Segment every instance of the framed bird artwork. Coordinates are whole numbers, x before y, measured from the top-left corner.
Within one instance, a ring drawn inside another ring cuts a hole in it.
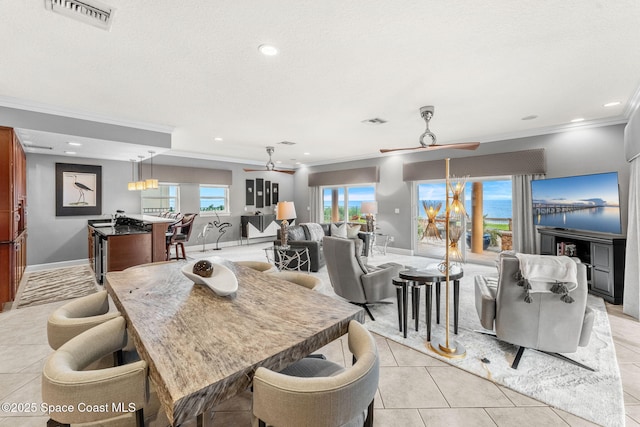
[[[102,215],[102,196],[101,192],[102,186],[102,181],[101,166],[60,163],[56,163],[56,216],[95,215]]]

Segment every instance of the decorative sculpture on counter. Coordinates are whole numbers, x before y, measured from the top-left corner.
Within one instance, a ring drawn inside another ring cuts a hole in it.
[[[233,226],[228,222],[221,222],[217,212],[214,211],[217,219],[212,222],[206,224],[201,232],[198,237],[199,239],[201,238],[203,242],[203,247],[202,252],[205,252],[206,235],[207,235],[209,231],[215,227],[219,234],[216,240],[216,247],[212,250],[220,250],[219,243],[220,238],[226,233],[226,228]]]

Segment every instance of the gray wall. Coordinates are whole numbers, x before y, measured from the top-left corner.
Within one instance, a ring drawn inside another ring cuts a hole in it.
[[[129,192],[126,185],[131,178],[131,163],[123,162],[27,153],[27,222],[28,236],[27,265],[33,265],[84,259],[88,258],[87,227],[87,220],[99,216],[81,216],[55,217],[55,163],[75,163],[102,166],[103,191],[102,208],[103,216],[109,216],[119,209],[131,214],[141,214],[141,193],[137,191]],[[165,156],[156,156],[154,163],[188,167],[196,167],[232,170],[233,182],[230,188],[231,216],[221,217],[221,221],[229,221],[232,225],[223,236],[219,242],[237,241],[240,237],[240,215],[252,213],[256,210],[254,206],[245,207],[245,179],[261,178],[280,183],[280,200],[291,200],[293,196],[293,176],[275,172],[266,172],[245,173],[242,168],[255,166],[195,159],[188,159]],[[199,212],[199,192],[197,184],[180,184],[181,212]],[[206,223],[216,220],[215,216],[197,217],[189,245],[202,245],[196,238]],[[207,235],[207,244],[215,243],[218,234]],[[273,207],[259,209],[264,213],[273,212]]]
[[[629,164],[625,161],[623,140],[624,124],[604,127],[569,131],[560,133],[486,143],[481,144],[477,151],[447,150],[393,155],[373,159],[310,167],[300,170],[295,176],[295,206],[309,207],[308,173],[337,170],[376,165],[380,165],[380,181],[376,187],[379,209],[377,224],[384,233],[394,236],[393,248],[412,250],[412,220],[415,210],[412,206],[412,183],[402,181],[402,167],[403,163],[451,158],[453,163],[455,158],[533,149],[544,148],[545,152],[548,178],[604,172],[617,171],[619,176],[623,232],[626,232],[628,203],[629,173]],[[305,209],[300,209],[297,213],[306,215],[299,222],[307,221],[310,213]],[[395,208],[399,208],[399,214],[394,213]]]
[[[255,207],[244,207],[245,179],[263,178],[280,184],[280,200],[295,200],[299,223],[309,220],[308,172],[338,170],[378,165],[380,169],[380,181],[376,186],[379,205],[378,224],[384,232],[394,236],[394,248],[412,249],[412,218],[414,210],[411,205],[412,183],[402,181],[402,165],[406,162],[443,159],[448,155],[452,158],[540,148],[546,149],[547,177],[554,177],[612,171],[619,172],[623,228],[626,232],[629,168],[624,158],[623,136],[624,125],[589,129],[482,144],[475,152],[441,151],[388,156],[365,160],[302,168],[293,176],[274,172],[245,173],[242,168],[251,165],[164,156],[154,158],[155,164],[232,170],[233,180],[231,187],[231,216],[220,218],[233,224],[220,242],[237,241],[240,237],[240,215],[253,212]],[[103,173],[103,214],[112,214],[118,208],[130,213],[140,213],[140,192],[127,192],[126,185],[132,175],[130,162],[104,161],[27,153],[28,214],[28,265],[66,261],[87,258],[87,244],[86,225],[88,217],[55,217],[55,162],[101,165]],[[196,184],[183,184],[181,188],[181,212],[198,211],[198,188]],[[216,217],[198,217],[189,245],[202,244],[195,238],[207,222],[212,221]],[[215,235],[207,239],[208,244],[215,242]],[[263,208],[262,212],[271,213],[274,208]]]

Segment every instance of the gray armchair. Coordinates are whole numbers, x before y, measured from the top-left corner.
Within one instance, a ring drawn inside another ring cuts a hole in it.
[[[371,319],[375,320],[367,305],[378,302],[396,295],[395,288],[392,283],[392,278],[398,275],[399,271],[405,267],[395,263],[387,263],[376,267],[367,265],[361,256],[363,240],[324,236],[323,241],[325,259],[330,280],[335,293],[352,303],[363,307]]]
[[[577,287],[567,294],[570,298],[558,293],[528,293],[525,287],[521,286],[520,269],[520,262],[515,256],[502,254],[499,259],[499,273],[497,279],[483,276],[475,276],[475,303],[482,327],[492,331],[495,324],[495,335],[501,340],[519,346],[512,368],[516,369],[526,347],[546,353],[587,369],[594,370],[557,353],[574,353],[579,346],[586,346],[589,342],[595,314],[586,304],[588,291],[585,265],[577,262]]]

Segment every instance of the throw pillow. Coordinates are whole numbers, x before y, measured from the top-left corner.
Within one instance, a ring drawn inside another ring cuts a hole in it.
[[[336,237],[347,238],[347,231],[348,225],[346,224],[342,224],[339,226],[335,224],[331,224],[330,226],[330,230],[331,236]]]
[[[301,226],[305,229],[305,233],[307,237],[307,240],[316,241],[321,241],[325,235],[324,230],[320,224],[316,223],[302,223]]]
[[[347,225],[347,238],[353,238],[351,239],[358,238],[358,233],[360,230],[361,225]]]

